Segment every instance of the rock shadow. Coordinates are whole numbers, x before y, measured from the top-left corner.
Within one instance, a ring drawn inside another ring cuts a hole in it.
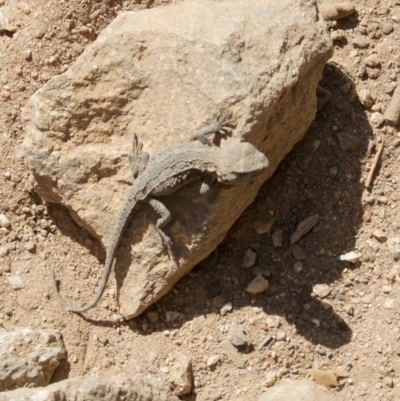
[[[262,187],[255,201],[235,224],[224,241],[218,248],[218,257],[214,252],[176,285],[176,294],[170,292],[153,307],[161,311],[170,310],[181,312],[185,322],[196,316],[219,312],[220,304],[231,302],[235,311],[248,306],[259,307],[268,315],[279,315],[295,328],[296,332],[310,342],[333,349],[350,342],[352,333],[348,323],[357,316],[346,315],[337,305],[345,305],[349,296],[342,286],[336,286],[334,292],[324,299],[318,299],[313,293],[313,286],[317,284],[331,284],[342,278],[344,269],[357,269],[357,266],[338,260],[339,256],[354,249],[358,229],[362,222],[363,209],[361,199],[364,188],[362,173],[362,162],[367,153],[372,131],[363,108],[358,101],[352,81],[337,66],[327,64],[320,85],[332,93],[332,98],[323,110],[319,112],[305,136],[284,159],[275,173]],[[313,214],[319,214],[320,220],[317,226],[297,243],[307,257],[294,267],[296,261],[290,249],[290,237],[299,222]],[[261,273],[271,282],[267,292],[257,295],[250,295],[244,291],[257,273]],[[257,253],[257,259],[254,269],[241,268],[242,257],[249,247]],[[161,321],[149,326],[147,332],[162,330],[167,326],[175,327],[182,323]],[[274,222],[270,233],[259,234],[255,229],[256,224],[270,221]],[[277,230],[282,230],[282,246],[273,246],[272,234]],[[146,317],[139,317],[137,327],[142,327]]]

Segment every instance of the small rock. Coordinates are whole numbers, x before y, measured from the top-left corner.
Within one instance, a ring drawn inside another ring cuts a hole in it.
[[[221,315],[224,316],[229,312],[233,310],[233,307],[232,303],[229,303],[225,304],[225,305],[221,307],[220,312]]]
[[[211,368],[212,367],[214,367],[220,360],[220,356],[218,355],[212,355],[214,356],[210,356],[207,360],[207,366]]]
[[[340,42],[344,42],[346,39],[346,34],[342,31],[330,31],[330,34],[332,41]]]
[[[192,388],[193,379],[192,366],[192,362],[190,358],[182,354],[174,354],[175,359],[173,364],[170,368],[169,382],[171,390],[178,396],[182,396],[190,393]]]
[[[167,366],[164,366],[160,367],[160,372],[164,374],[168,374],[169,372],[169,368]]]
[[[385,110],[384,118],[389,124],[395,126],[398,124],[400,117],[400,86],[397,86],[396,89],[395,89],[388,107],[386,111]]]
[[[274,339],[271,335],[267,335],[269,336],[265,337],[258,347],[258,349],[256,350],[260,351],[266,346],[271,343],[272,344],[274,340]]]
[[[354,5],[349,1],[343,1],[341,2],[337,2],[333,3],[329,2],[323,3],[319,5],[319,9],[324,19],[328,21],[339,20],[344,18],[354,13],[355,9]]]
[[[8,280],[10,284],[14,290],[22,289],[24,286],[24,284],[20,276],[16,275],[18,276],[11,276],[7,277]]]
[[[320,298],[324,298],[330,294],[331,290],[327,284],[317,284],[313,286],[313,292],[316,296]]]
[[[7,256],[9,250],[8,248],[4,246],[0,246],[0,257],[3,257]]]
[[[265,386],[268,388],[273,387],[276,382],[276,373],[274,372],[268,372],[267,375],[265,382]]]
[[[379,196],[377,200],[378,200],[379,203],[387,205],[389,203],[389,199],[387,197],[383,196]]]
[[[24,248],[28,251],[33,253],[34,252],[36,247],[35,248],[35,244],[31,241],[28,241],[24,246]]]
[[[360,259],[361,255],[360,254],[353,251],[349,252],[340,256],[338,260],[345,261],[355,264],[353,263],[357,263]]]
[[[399,259],[400,257],[400,237],[392,237],[387,239],[387,244],[389,251],[394,259]]]
[[[394,28],[393,24],[389,21],[385,21],[381,23],[381,28],[382,32],[386,35],[388,35],[393,32]]]
[[[245,333],[242,327],[238,325],[234,324],[232,324],[229,329],[227,335],[228,340],[236,347],[246,347],[251,345],[251,341]]]
[[[369,211],[367,210],[365,210],[362,216],[363,221],[369,222],[370,220],[371,222],[371,215]]]
[[[32,59],[32,51],[29,49],[28,49],[24,51],[23,54],[25,60],[29,60],[28,61]]]
[[[220,308],[225,304],[225,300],[222,296],[218,295],[212,299],[212,303],[214,307],[219,308]]]
[[[335,177],[336,176],[338,171],[337,166],[334,166],[329,169],[329,174],[331,177]]]
[[[159,319],[159,313],[156,311],[151,311],[147,312],[147,317],[151,323],[155,324]]]
[[[374,68],[379,67],[381,63],[380,62],[379,58],[378,58],[377,54],[372,54],[365,58],[364,63],[369,67]]]
[[[245,268],[249,268],[253,267],[256,261],[257,255],[251,248],[248,248],[243,258],[242,263],[242,267]]]
[[[323,385],[327,387],[337,387],[338,385],[337,379],[335,374],[334,372],[330,370],[308,369],[305,371],[314,379],[317,384]]]
[[[296,273],[300,273],[303,270],[304,266],[303,262],[299,260],[294,263],[293,268]]]
[[[18,65],[14,68],[14,71],[17,76],[22,77],[23,75],[23,71],[22,66]]]
[[[180,320],[184,318],[184,316],[182,313],[175,311],[166,311],[165,314],[167,323],[168,322],[172,322],[176,320]]]
[[[236,348],[233,346],[229,340],[223,340],[220,344],[220,348],[228,358],[236,367],[240,368],[244,368],[246,363],[246,359],[240,355]]]
[[[394,383],[392,378],[390,377],[386,377],[384,381],[385,385],[390,388],[393,388],[394,387]]]
[[[246,292],[247,292],[251,294],[258,294],[263,292],[267,290],[269,286],[269,281],[265,279],[262,275],[259,274],[254,278],[248,286],[247,285]]]
[[[320,147],[321,143],[321,141],[317,139],[318,140],[313,141],[312,147],[312,151],[315,152]]]
[[[278,247],[282,247],[283,241],[283,230],[281,229],[277,229],[273,232],[272,237],[272,242],[274,247],[276,248]]]
[[[370,109],[374,104],[375,100],[372,96],[369,90],[364,88],[365,89],[361,89],[358,93],[358,96],[361,104],[367,109]]]
[[[334,371],[337,377],[341,378],[345,378],[349,377],[349,372],[343,366],[339,366],[339,367],[334,370],[336,371]]]
[[[276,336],[276,340],[279,341],[285,341],[286,339],[286,335],[285,331],[281,330],[277,332]]]
[[[254,224],[254,228],[258,234],[270,234],[271,231],[274,224],[274,221],[258,221]]]
[[[382,114],[378,112],[373,112],[369,117],[369,118],[373,125],[377,127],[381,126],[384,122],[385,118],[384,118],[383,114]]]
[[[375,238],[381,242],[385,242],[387,240],[387,236],[386,235],[383,231],[379,229],[375,229],[372,233],[372,234]]]
[[[48,72],[43,72],[40,76],[41,80],[44,82],[46,82],[50,80],[51,76]]]
[[[297,244],[292,244],[290,247],[290,249],[294,258],[299,261],[307,259],[307,256],[301,247]]]
[[[384,303],[384,308],[387,309],[392,309],[394,308],[395,300],[392,298],[387,298]]]
[[[11,95],[12,94],[8,91],[4,91],[0,92],[1,97],[6,100],[10,99]]]
[[[299,223],[296,228],[296,231],[292,234],[290,238],[291,244],[293,244],[297,242],[314,227],[319,223],[320,217],[318,214],[316,214],[306,218]]]
[[[0,214],[0,226],[2,226],[6,228],[9,228],[11,226],[11,222],[9,220],[4,214]]]
[[[354,48],[358,48],[363,49],[367,48],[370,44],[370,43],[369,39],[363,36],[358,36],[354,38],[353,37],[352,43]]]
[[[16,32],[17,28],[14,25],[10,24],[10,17],[12,13],[11,9],[7,7],[2,7],[4,8],[0,8],[0,33],[4,32],[8,32],[12,33]]]
[[[274,328],[279,328],[281,323],[279,316],[273,315],[268,315],[266,319],[267,325],[269,329]]]
[[[354,135],[349,133],[342,132],[337,134],[337,137],[341,148],[345,151],[354,151],[358,149],[359,147],[360,141],[358,137]]]

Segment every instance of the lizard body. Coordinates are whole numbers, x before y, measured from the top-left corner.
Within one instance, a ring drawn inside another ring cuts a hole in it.
[[[119,242],[128,223],[131,214],[138,202],[147,201],[161,217],[157,220],[156,227],[159,234],[172,257],[171,247],[172,241],[161,229],[170,221],[170,213],[162,203],[154,197],[170,195],[186,184],[204,177],[207,181],[203,183],[200,192],[204,194],[209,188],[209,181],[217,180],[222,183],[232,185],[249,180],[262,171],[268,166],[268,161],[264,154],[260,152],[251,144],[232,140],[227,142],[223,147],[211,146],[205,146],[211,144],[205,136],[210,133],[223,132],[228,129],[226,115],[215,123],[200,130],[193,138],[200,141],[167,146],[157,151],[149,158],[147,153],[141,153],[142,145],[134,135],[134,153],[133,174],[136,179],[129,191],[122,210],[115,225],[109,245],[106,250],[106,259],[101,280],[95,297],[88,303],[81,307],[69,307],[60,296],[53,271],[53,285],[57,296],[64,307],[70,311],[77,313],[86,311],[95,306],[102,296],[110,274],[114,258]]]

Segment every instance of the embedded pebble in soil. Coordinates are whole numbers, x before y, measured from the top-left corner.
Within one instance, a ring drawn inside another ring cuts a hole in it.
[[[243,257],[242,262],[242,267],[245,268],[249,268],[253,267],[256,261],[257,255],[251,248],[248,248],[246,252]]]

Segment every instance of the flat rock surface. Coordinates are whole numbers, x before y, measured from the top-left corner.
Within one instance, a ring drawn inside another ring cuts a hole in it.
[[[323,391],[321,388],[309,380],[300,380],[284,379],[272,388],[267,390],[263,395],[259,397],[257,401],[333,401],[337,401],[342,400],[342,398],[338,398],[333,395]]]
[[[198,196],[199,184],[191,185],[164,202],[173,215],[168,228],[174,244],[173,249],[180,266],[175,265],[162,245],[154,226],[156,215],[147,207],[136,209],[117,258],[117,283],[120,312],[125,318],[134,317],[170,290],[176,282],[220,243],[233,223],[254,199],[262,183],[272,175],[281,160],[301,138],[315,116],[316,102],[315,90],[325,63],[331,55],[332,44],[325,25],[312,1],[235,0],[222,2],[192,0],[173,6],[120,14],[83,53],[65,73],[52,79],[33,95],[25,107],[24,117],[27,133],[24,143],[26,161],[36,181],[36,190],[44,199],[65,205],[74,219],[107,247],[112,231],[131,185],[129,156],[132,152],[132,137],[135,132],[148,153],[177,142],[188,142],[193,134],[205,125],[213,123],[223,111],[231,110],[236,122],[231,140],[246,140],[260,149],[269,159],[270,167],[258,179],[228,189],[217,185],[205,196]],[[74,296],[69,303],[82,304],[83,300]],[[66,297],[74,290],[71,285],[63,290]],[[77,280],[75,286],[82,287],[82,283]]]
[[[84,376],[62,381],[48,386],[44,388],[32,389],[21,389],[0,393],[0,401],[41,401],[68,400],[91,401],[97,400],[118,401],[179,401],[179,398],[175,396],[164,386],[156,381],[150,381],[139,376],[129,378],[121,376],[104,379],[99,377],[90,377]]]

